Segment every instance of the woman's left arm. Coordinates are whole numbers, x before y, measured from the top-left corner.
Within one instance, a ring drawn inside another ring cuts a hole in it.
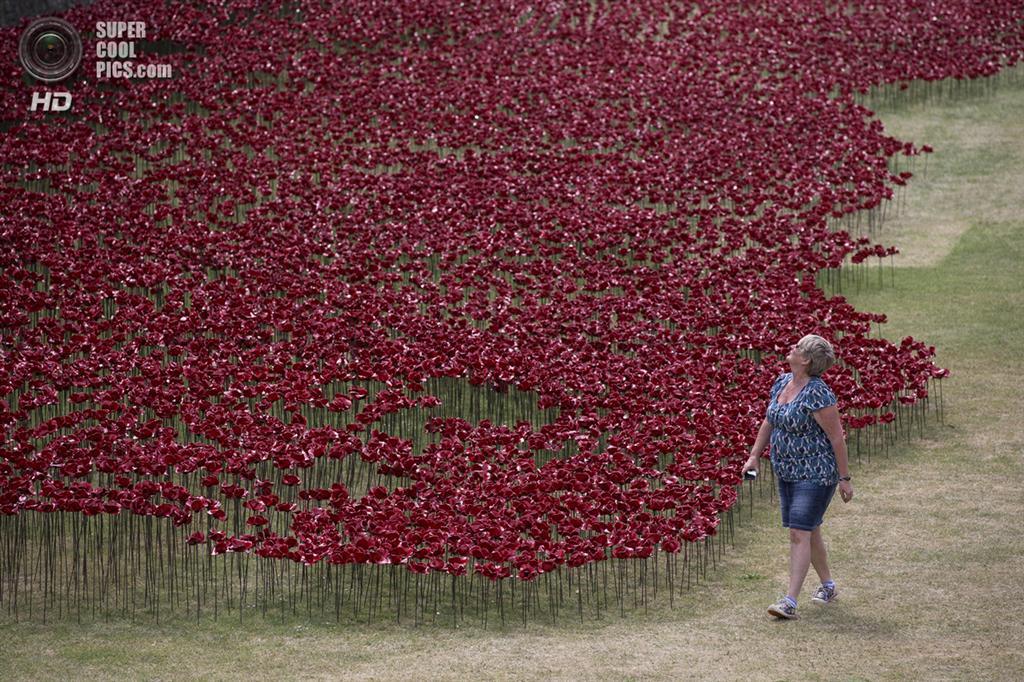
[[[837,406],[833,404],[812,412],[813,417],[826,434],[833,448],[840,477],[850,477],[846,442]],[[840,492],[844,501],[849,501],[853,496],[852,484],[848,481],[840,481]]]

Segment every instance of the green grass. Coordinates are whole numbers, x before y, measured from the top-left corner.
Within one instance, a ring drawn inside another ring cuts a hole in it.
[[[946,256],[963,233],[981,219],[1012,223],[1020,219],[1019,169],[1024,165],[1024,117],[1019,114],[1024,97],[1024,67],[1019,66],[998,76],[1000,86],[991,94],[965,99],[952,106],[925,106],[920,104],[876,109],[887,133],[903,140],[912,140],[919,146],[928,144],[935,148],[935,153],[909,160],[909,168],[915,175],[901,194],[902,213],[898,219],[885,226],[881,236],[885,242],[899,246],[903,252],[900,262],[905,266],[934,266]],[[899,171],[908,168],[908,159],[899,159]]]
[[[240,628],[235,617],[196,625],[180,619],[157,625],[0,623],[1,679],[132,678],[329,678],[444,677],[785,679],[795,680],[956,679],[1019,679],[1024,666],[1024,629],[1014,593],[1024,573],[1022,418],[1018,378],[1024,375],[1019,349],[1024,337],[1022,294],[1024,214],[1006,208],[1024,206],[1021,137],[991,132],[1018,129],[1024,104],[1024,87],[1013,85],[992,96],[927,108],[910,107],[883,118],[890,134],[937,147],[925,176],[911,179],[906,213],[879,236],[886,244],[889,230],[906,254],[897,262],[894,283],[846,294],[859,309],[886,312],[890,321],[882,330],[892,340],[911,335],[938,347],[937,362],[954,372],[944,383],[945,424],[930,418],[923,436],[853,467],[856,497],[850,504],[835,503],[826,517],[825,534],[842,599],[826,609],[809,603],[813,570],[802,595],[799,622],[774,622],[764,610],[786,585],[788,543],[776,510],[765,498],[742,528],[717,571],[669,609],[640,611],[598,622],[480,628],[378,624],[342,627],[298,618],[282,623],[251,618]],[[948,219],[950,182],[971,201],[956,205],[964,224],[946,241],[915,231]],[[998,196],[974,184],[979,177],[999,184]]]

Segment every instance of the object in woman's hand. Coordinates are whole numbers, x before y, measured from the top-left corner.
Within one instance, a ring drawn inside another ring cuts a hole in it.
[[[757,470],[751,469],[745,472],[743,476],[745,480],[755,480],[758,474]]]

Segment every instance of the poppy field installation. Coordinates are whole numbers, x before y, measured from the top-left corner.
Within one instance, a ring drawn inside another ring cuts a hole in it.
[[[0,240],[0,609],[13,619],[274,613],[450,621],[602,617],[680,594],[716,560],[744,492],[739,475],[788,345],[809,331],[832,340],[841,361],[824,375],[838,396],[853,454],[874,452],[923,423],[945,370],[933,365],[934,348],[910,337],[895,345],[872,332],[886,316],[856,310],[836,291],[894,252],[873,240],[923,147],[891,138],[860,101],[874,85],[950,96],[987,87],[1024,53],[1024,6],[1014,1],[841,4],[825,2],[416,2],[98,2],[62,15],[80,30],[114,18],[145,22],[148,42],[140,59],[173,65],[173,80],[77,78],[68,114],[25,113],[27,88],[16,60],[0,63],[3,97]],[[19,31],[0,29],[0,51],[15,55]],[[82,30],[87,55],[95,38]]]

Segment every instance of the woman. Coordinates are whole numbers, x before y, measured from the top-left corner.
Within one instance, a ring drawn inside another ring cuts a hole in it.
[[[845,504],[853,497],[846,444],[834,393],[819,376],[836,361],[831,343],[812,333],[793,345],[787,358],[791,372],[779,375],[771,389],[768,408],[742,473],[758,469],[760,456],[770,439],[770,458],[779,489],[782,524],[790,529],[790,576],[787,594],[767,610],[776,618],[795,619],[798,596],[809,566],[813,565],[822,583],[811,598],[813,602],[827,604],[836,599],[837,591],[830,573],[820,523],[837,487]]]

